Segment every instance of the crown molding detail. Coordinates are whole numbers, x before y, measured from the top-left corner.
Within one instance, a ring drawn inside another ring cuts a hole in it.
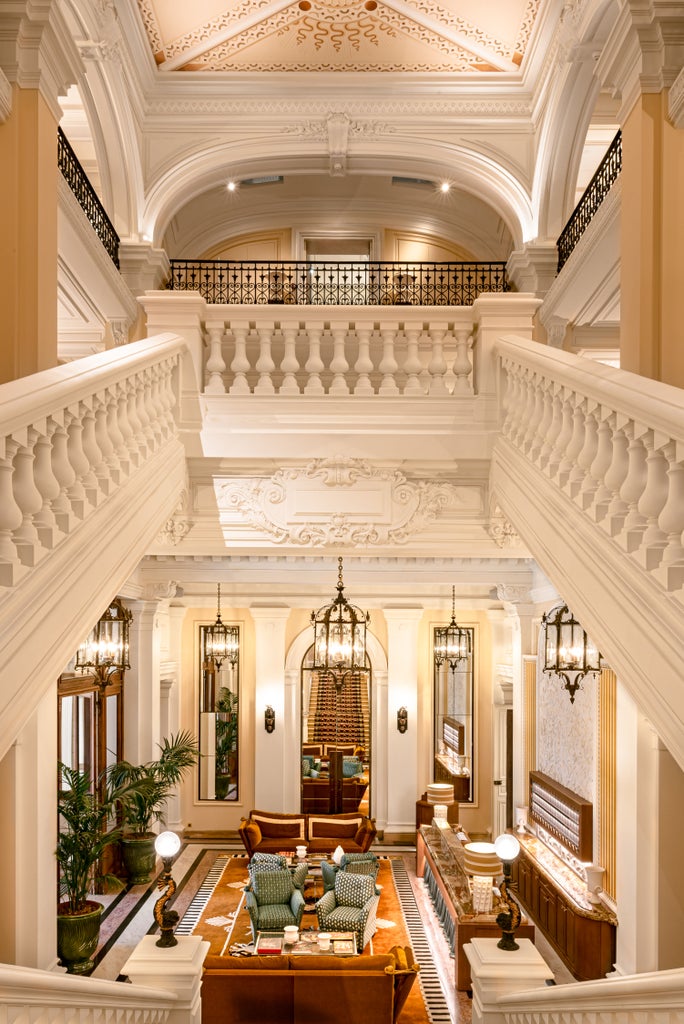
[[[684,128],[684,69],[683,67],[670,89],[668,99],[668,112],[670,120],[673,126],[678,129]]]
[[[268,480],[225,481],[217,485],[220,506],[238,512],[248,525],[263,531],[278,544],[309,545],[365,544],[369,546],[406,543],[448,507],[462,503],[461,488],[451,483],[428,481],[411,481],[397,469],[373,467],[363,459],[335,457],[314,460],[304,467],[279,470]]]
[[[9,81],[0,68],[0,123],[4,123],[10,115],[12,107],[12,89]]]

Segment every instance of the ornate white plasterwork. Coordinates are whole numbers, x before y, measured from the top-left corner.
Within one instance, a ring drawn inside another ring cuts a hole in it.
[[[498,548],[517,546],[523,543],[521,539],[509,520],[505,517],[501,511],[497,509],[495,513],[491,517],[487,532]]]
[[[279,470],[269,479],[228,480],[216,485],[220,506],[237,511],[251,527],[263,531],[277,543],[300,545],[364,544],[369,545],[404,544],[448,507],[460,503],[459,488],[451,483],[408,479],[399,469],[374,467],[363,459],[336,457],[314,460],[304,467]]]
[[[187,513],[188,493],[186,489],[182,494],[179,502],[173,514],[166,522],[157,536],[156,543],[162,545],[176,545],[184,539],[193,527],[194,523]]]

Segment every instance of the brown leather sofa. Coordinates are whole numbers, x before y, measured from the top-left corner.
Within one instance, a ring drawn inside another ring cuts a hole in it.
[[[242,818],[237,830],[250,857],[257,851],[268,852],[294,851],[297,845],[305,845],[309,853],[331,853],[340,845],[346,853],[368,851],[377,833],[374,819],[358,813],[331,815],[301,814],[288,814],[252,809],[248,818]]]
[[[371,1021],[375,1024],[393,1024],[397,1019],[418,970],[410,948],[397,947],[392,952],[373,956],[340,957],[323,955],[228,957],[209,956],[205,960],[201,991],[203,1024],[337,1024],[341,1021]]]

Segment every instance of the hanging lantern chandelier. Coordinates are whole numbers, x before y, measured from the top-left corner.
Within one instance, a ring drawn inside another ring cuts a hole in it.
[[[319,671],[331,672],[339,681],[347,673],[364,670],[366,665],[366,631],[370,616],[348,602],[344,595],[343,572],[343,559],[339,556],[338,563],[337,597],[329,604],[311,614],[311,622],[314,629],[313,668]]]
[[[225,660],[234,668],[237,664],[239,657],[239,628],[235,626],[226,626],[221,619],[221,587],[220,582],[217,586],[218,593],[217,600],[217,617],[213,625],[207,627],[204,633],[205,657],[213,662],[216,669],[220,669]]]
[[[450,668],[453,673],[459,663],[467,659],[471,653],[471,635],[469,630],[459,626],[455,619],[455,586],[452,586],[452,615],[449,625],[435,628],[434,635],[434,663],[439,668],[446,660],[449,664]]]
[[[544,672],[548,674],[558,674],[564,681],[564,687],[568,690],[571,703],[574,703],[575,694],[585,676],[594,673],[600,673],[602,666],[602,657],[595,645],[589,638],[579,622],[574,618],[567,605],[563,604],[552,609],[542,617],[542,627],[544,650]]]
[[[104,689],[117,673],[123,673],[129,666],[129,626],[132,619],[132,614],[117,597],[108,607],[94,626],[86,640],[79,647],[76,655],[75,668],[82,672],[93,671],[100,687]]]

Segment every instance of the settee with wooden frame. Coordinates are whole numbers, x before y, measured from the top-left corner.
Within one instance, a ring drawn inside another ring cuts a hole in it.
[[[359,813],[348,813],[324,815],[312,814],[290,814],[252,809],[247,818],[242,818],[237,830],[250,858],[256,851],[275,853],[286,851],[294,852],[297,846],[304,845],[310,854],[331,854],[340,845],[346,854],[365,852],[370,848],[377,833],[375,820]]]

